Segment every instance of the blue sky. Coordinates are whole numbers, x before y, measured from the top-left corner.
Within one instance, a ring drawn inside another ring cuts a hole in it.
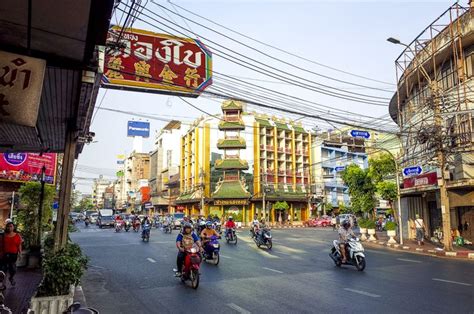
[[[176,3],[191,11],[259,40],[326,65],[386,82],[395,83],[395,70],[394,61],[403,48],[386,42],[386,38],[392,36],[408,43],[454,2],[447,1],[298,1],[176,1]],[[126,137],[126,121],[137,117],[102,110],[98,110],[90,130],[96,133],[96,142],[86,146],[77,164],[102,168],[98,173],[82,173],[76,170],[76,177],[98,177],[99,173],[112,174],[116,166],[116,154],[129,153],[132,149],[132,139]],[[346,101],[298,88],[243,68],[213,55],[214,71],[236,76],[253,83],[333,107],[376,117],[388,115],[388,108]],[[158,115],[163,118],[174,117],[188,121],[203,114],[182,102],[179,98],[152,94],[108,90],[102,103],[102,107]],[[264,63],[286,71],[300,75],[317,82],[377,96],[392,97],[391,93],[375,92],[349,86],[297,71],[294,67],[282,64],[264,57],[253,51],[188,22],[195,33]],[[176,8],[182,14],[263,50],[300,67],[336,78],[370,86],[394,89],[394,86],[369,81],[346,75],[286,55],[254,43],[196,18]],[[220,111],[218,101],[202,97],[188,100],[208,112],[216,113]],[[150,0],[146,7],[155,13],[169,19],[162,9],[153,2],[164,5],[171,10],[175,9],[165,0]],[[154,132],[164,126],[165,122],[153,120],[151,124],[152,136],[144,141],[144,151],[153,150]],[[163,32],[141,21],[136,21],[133,27]],[[323,129],[332,127],[324,123],[302,120],[309,128],[317,125]],[[80,181],[76,188],[89,194],[91,187]],[[177,24],[187,28],[182,19],[167,12]],[[105,92],[100,90],[97,107]],[[467,1],[462,1],[462,5],[467,5]],[[209,46],[214,46],[200,38]]]

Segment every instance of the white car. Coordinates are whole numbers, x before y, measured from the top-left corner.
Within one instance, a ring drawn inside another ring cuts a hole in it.
[[[96,224],[97,222],[98,214],[96,213],[91,214],[89,217],[91,225],[92,224]]]

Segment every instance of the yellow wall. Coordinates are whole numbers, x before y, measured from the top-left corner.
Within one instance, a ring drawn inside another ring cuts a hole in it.
[[[255,195],[259,195],[261,188],[260,179],[261,181],[260,164],[260,127],[258,122],[255,122],[254,125],[254,179],[254,193]]]
[[[296,147],[295,136],[295,132],[296,131],[292,130],[292,148],[291,146],[292,152],[292,177],[293,189],[296,189]]]
[[[279,167],[278,148],[278,134],[276,126],[273,129],[274,137],[274,149],[275,163],[274,168],[275,173],[274,180],[275,184],[278,184],[278,171]]]

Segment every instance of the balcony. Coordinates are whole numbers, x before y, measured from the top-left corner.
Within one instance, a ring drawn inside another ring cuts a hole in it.
[[[346,187],[342,181],[334,179],[325,181],[325,179],[324,184],[326,187],[337,188],[343,189],[346,188]]]
[[[272,145],[268,145],[267,144],[266,149],[272,151],[274,150],[274,146]]]
[[[286,154],[292,154],[292,150],[290,148],[286,148],[285,151]]]
[[[279,153],[284,153],[285,152],[285,148],[283,147],[278,147],[277,149]]]

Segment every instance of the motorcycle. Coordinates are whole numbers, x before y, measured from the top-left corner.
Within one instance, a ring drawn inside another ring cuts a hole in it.
[[[129,232],[131,226],[131,222],[130,221],[126,221],[125,224],[124,228],[126,232]]]
[[[253,238],[256,244],[259,248],[263,245],[267,246],[268,250],[272,248],[272,236],[269,228],[266,227],[262,229],[253,236]]]
[[[220,249],[220,245],[218,241],[219,237],[213,235],[206,244],[204,248],[204,251],[203,256],[205,261],[212,261],[213,265],[218,265],[219,263],[220,257],[219,253]]]
[[[134,232],[138,232],[140,228],[140,222],[137,220],[133,222],[133,230]]]
[[[86,219],[85,222],[85,227],[88,228],[90,223],[88,219]]]
[[[167,233],[171,234],[172,232],[172,228],[171,223],[167,222],[168,223],[164,223],[162,227],[162,231],[165,233]]]
[[[357,238],[352,238],[347,242],[347,246],[345,247],[346,251],[347,262],[344,264],[352,265],[356,267],[358,271],[362,271],[365,269],[366,265],[365,257],[364,253],[364,249],[359,239]],[[338,239],[333,241],[333,246],[329,255],[333,260],[337,267],[341,267],[342,263],[342,255],[340,251],[339,243]]]
[[[213,226],[214,229],[219,233],[221,233],[221,222],[219,221],[214,221]]]
[[[234,228],[231,229],[227,229],[225,233],[225,236],[227,243],[233,242],[235,246],[237,243],[237,235]]]
[[[147,242],[149,242],[150,234],[151,225],[147,223],[143,225],[142,230],[142,241]]]
[[[122,230],[123,226],[123,222],[121,222],[117,221],[116,223],[115,221],[115,232],[120,232]]]
[[[195,246],[190,249],[186,251],[183,267],[180,279],[184,283],[189,280],[193,289],[197,289],[199,285],[200,277],[199,268],[200,270],[201,257],[199,253],[199,248]],[[172,271],[177,272],[177,268]]]

